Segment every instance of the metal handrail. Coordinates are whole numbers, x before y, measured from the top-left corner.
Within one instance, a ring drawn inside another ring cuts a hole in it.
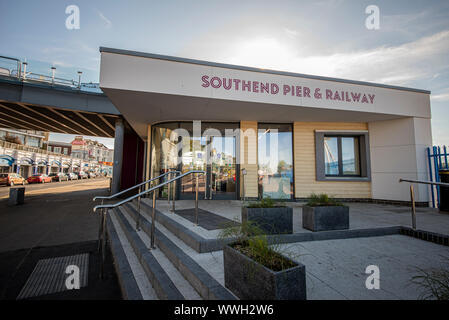
[[[98,247],[102,257],[101,261],[100,276],[102,279],[104,271],[105,251],[105,242],[106,219],[107,209],[112,209],[138,198],[138,206],[136,222],[136,229],[139,230],[140,220],[140,198],[147,193],[153,192],[152,219],[150,239],[151,237],[151,249],[155,248],[154,244],[155,240],[155,219],[156,197],[156,190],[164,186],[174,182],[190,174],[196,174],[196,190],[195,205],[196,223],[198,226],[198,187],[199,185],[198,174],[206,174],[206,172],[201,170],[191,170],[150,188],[128,198],[113,204],[103,204],[95,206],[92,211],[96,212],[98,209],[102,209],[99,236],[99,247]],[[174,206],[175,198],[173,193],[173,204]],[[176,171],[170,171],[167,173],[173,173]]]
[[[449,183],[436,182],[420,180],[403,179],[399,179],[399,182],[406,182],[422,184],[434,185],[441,186],[449,187]]]
[[[138,184],[127,189],[119,192],[115,194],[108,196],[97,196],[93,198],[93,201],[96,201],[98,199],[103,199],[107,200],[112,199],[116,197],[134,189],[141,186],[151,182],[167,175],[173,173],[182,173],[179,171],[168,171],[156,177],[152,178],[148,180]]]
[[[98,205],[93,208],[94,213],[98,209],[108,209],[115,208],[126,203],[144,195],[162,187],[190,174],[198,173],[199,174],[203,174],[207,173],[205,171],[197,170],[192,170],[173,178],[148,189],[141,192],[128,198],[118,202],[114,204],[110,204]]]
[[[416,212],[415,199],[413,183],[422,184],[433,185],[449,187],[449,183],[434,182],[430,181],[419,180],[407,179],[401,179],[403,178],[399,179],[399,183],[403,182],[407,182],[411,183],[410,186],[411,207],[412,223],[412,227],[415,231],[416,229]]]
[[[4,56],[0,56],[0,59],[3,59],[15,61],[17,65],[17,74],[18,74],[17,76],[20,80],[21,74],[21,68],[22,64],[21,60],[18,60],[20,59]]]

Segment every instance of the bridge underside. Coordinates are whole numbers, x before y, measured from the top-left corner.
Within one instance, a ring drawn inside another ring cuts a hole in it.
[[[115,131],[115,121],[122,116],[104,93],[87,92],[64,86],[15,80],[10,78],[0,77],[0,127],[13,128],[71,134],[114,138]]]
[[[25,103],[4,101],[0,100],[0,127],[42,131],[70,134],[93,136],[106,137],[113,138],[115,131],[115,121],[119,116],[115,115],[95,113],[57,108],[49,106],[41,106]]]
[[[113,194],[122,189],[126,189],[142,181],[143,174],[144,148],[144,142],[129,125],[105,94],[94,92],[88,92],[65,86],[19,80],[0,76],[0,127],[51,132],[57,133],[114,138]]]

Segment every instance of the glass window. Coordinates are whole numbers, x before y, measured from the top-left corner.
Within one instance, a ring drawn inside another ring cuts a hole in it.
[[[57,153],[61,153],[61,147],[54,147],[54,152]]]
[[[360,158],[359,137],[339,136],[324,136],[324,151],[325,173],[326,176],[360,176]]]
[[[341,137],[342,159],[342,169],[343,175],[360,175],[359,147],[359,141],[358,137]]]
[[[338,144],[338,138],[336,137],[324,137],[324,148],[325,170],[325,174],[328,175],[338,175],[339,173],[339,167]]]
[[[259,124],[258,135],[258,165],[259,187],[259,195],[262,197],[269,197],[275,199],[291,199],[293,196],[293,164],[292,135],[292,126],[289,124]]]
[[[33,147],[38,147],[36,148],[40,147],[40,139],[36,137],[29,136],[27,139],[27,145]]]

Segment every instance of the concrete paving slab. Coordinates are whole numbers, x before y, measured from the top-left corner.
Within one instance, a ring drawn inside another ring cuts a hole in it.
[[[308,293],[308,299],[319,299],[328,298],[333,299],[332,291],[327,290],[323,283],[348,299],[418,299],[422,289],[411,283],[412,277],[418,273],[416,268],[432,268],[443,264],[445,257],[449,257],[449,248],[444,246],[401,235],[391,235],[382,237],[319,241],[282,245],[283,249],[292,254],[292,258],[297,260],[306,265]],[[380,270],[380,290],[368,290],[365,286],[365,282],[368,276],[365,272],[367,265],[377,265]]]
[[[410,208],[406,206],[366,203],[352,203],[346,203],[350,208],[350,229],[366,229],[379,227],[402,226],[411,226],[411,217]],[[437,209],[429,208],[417,208],[417,228],[424,230],[449,235],[449,213],[440,213]],[[241,222],[241,211],[242,201],[232,200],[199,200],[199,208],[209,211],[234,221]],[[178,222],[207,239],[215,238],[219,235],[219,230],[215,230],[209,231],[195,225],[186,219],[173,214],[169,211],[169,207],[167,201],[158,201],[157,208],[168,217]],[[287,202],[286,205],[293,208],[293,233],[310,233],[311,231],[302,228],[302,207],[305,203],[297,202]],[[176,208],[181,210],[194,208],[194,200],[178,200],[176,203]]]

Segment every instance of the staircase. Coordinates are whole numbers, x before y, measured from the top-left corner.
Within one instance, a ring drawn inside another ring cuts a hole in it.
[[[150,249],[151,209],[149,202],[141,206],[140,230],[136,230],[137,209],[135,202],[129,202],[108,211],[106,229],[110,246],[124,299],[135,300],[152,300],[157,299],[180,300],[210,300],[235,300],[235,296],[223,286],[224,281],[222,255],[221,251],[201,253],[193,249],[191,244],[185,243],[186,236],[168,229],[163,225],[157,222],[155,228],[155,241],[156,249]],[[159,211],[157,215],[163,215]]]

